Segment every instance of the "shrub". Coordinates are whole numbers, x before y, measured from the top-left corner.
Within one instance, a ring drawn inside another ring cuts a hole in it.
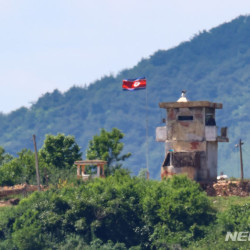
[[[170,180],[159,182],[130,176],[126,171],[118,170],[114,175],[104,179],[97,179],[82,183],[78,186],[63,185],[61,189],[53,188],[45,192],[38,193],[36,192],[26,199],[22,200],[18,206],[12,210],[12,214],[7,216],[4,221],[0,223],[3,233],[3,240],[12,239],[13,245],[23,249],[30,249],[32,244],[37,249],[64,247],[60,243],[65,242],[65,246],[80,248],[85,245],[93,249],[113,249],[123,249],[131,247],[138,249],[159,248],[177,243],[186,245],[195,240],[203,237],[204,227],[214,220],[214,212],[205,193],[200,190],[199,185],[183,176],[176,176]],[[73,238],[80,239],[79,244]]]

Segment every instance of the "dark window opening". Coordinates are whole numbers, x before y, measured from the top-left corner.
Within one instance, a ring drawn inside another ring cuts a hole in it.
[[[162,165],[162,167],[166,167],[170,166],[170,158],[172,154],[172,164],[175,168],[188,167],[200,168],[201,166],[202,158],[203,160],[205,156],[205,152],[203,151],[197,151],[195,152],[178,152],[168,153],[166,156]]]
[[[169,152],[165,158],[164,162],[163,163],[163,167],[168,166],[170,166],[170,154]]]
[[[178,116],[178,120],[181,121],[189,121],[193,120],[193,116]]]
[[[206,118],[205,125],[208,126],[216,126],[216,122],[213,116],[214,115],[208,114],[207,113]]]
[[[179,167],[192,167],[199,168],[200,166],[200,152],[198,151],[196,152],[178,152],[174,153],[173,158],[173,166],[178,168]]]

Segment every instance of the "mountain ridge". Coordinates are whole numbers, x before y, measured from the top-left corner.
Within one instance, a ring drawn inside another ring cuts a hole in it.
[[[241,16],[229,22],[207,31],[203,31],[196,35],[189,41],[184,42],[177,46],[168,50],[159,50],[148,58],[142,60],[132,68],[123,70],[115,76],[106,76],[85,87],[74,86],[64,93],[57,90],[43,95],[29,108],[22,107],[8,114],[0,114],[0,144],[9,152],[14,154],[25,147],[33,149],[32,134],[37,134],[38,148],[42,145],[47,133],[53,134],[62,133],[75,135],[77,143],[82,147],[84,154],[89,140],[103,128],[110,130],[113,126],[121,129],[125,134],[124,141],[125,145],[124,152],[132,152],[132,157],[124,164],[136,174],[140,168],[145,168],[145,144],[145,91],[123,92],[121,88],[122,79],[143,76],[147,77],[149,140],[149,156],[150,166],[153,178],[159,178],[160,166],[164,158],[164,145],[155,141],[155,128],[161,124],[162,112],[158,106],[158,102],[175,101],[179,98],[182,89],[186,89],[189,100],[205,100],[223,103],[224,108],[218,112],[217,120],[220,125],[229,127],[229,133],[230,143],[219,146],[219,170],[231,175],[239,176],[238,160],[239,156],[233,147],[240,136],[245,141],[244,150],[250,149],[250,144],[246,141],[250,135],[248,129],[250,122],[247,103],[250,89],[250,32],[250,16]],[[250,176],[250,171],[246,168],[246,176]],[[245,156],[247,162],[249,157]],[[229,163],[234,165],[228,167]]]

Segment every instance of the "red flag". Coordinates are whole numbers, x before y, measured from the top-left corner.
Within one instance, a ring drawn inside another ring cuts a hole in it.
[[[123,80],[123,84],[122,86],[123,90],[127,90],[130,91],[144,89],[146,88],[146,79],[144,76],[143,78],[131,79],[125,79]]]

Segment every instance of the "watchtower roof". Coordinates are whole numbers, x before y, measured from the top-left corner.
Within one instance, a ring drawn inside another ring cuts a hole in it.
[[[221,103],[215,103],[207,101],[189,101],[185,102],[163,102],[159,103],[159,107],[162,108],[168,109],[171,108],[193,108],[204,107],[208,108],[221,109],[223,108],[223,104]]]

